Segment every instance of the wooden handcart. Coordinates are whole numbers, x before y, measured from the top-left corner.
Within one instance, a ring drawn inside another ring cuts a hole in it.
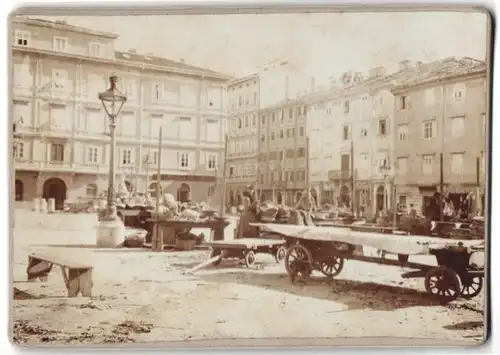
[[[253,224],[281,235],[286,241],[285,268],[293,283],[299,276],[305,281],[315,269],[332,279],[342,271],[346,259],[361,261],[385,265],[392,265],[416,270],[404,273],[402,278],[414,278],[421,277],[425,279],[424,284],[427,292],[435,296],[445,303],[453,301],[460,296],[467,299],[477,296],[483,288],[484,268],[470,264],[471,255],[476,252],[485,252],[481,241],[462,241],[430,237],[403,235],[394,235],[353,231],[349,229],[269,224]],[[397,259],[367,256],[356,252],[360,245],[373,247],[384,251],[388,254],[397,254]],[[434,255],[437,261],[438,267],[409,261],[409,255]]]

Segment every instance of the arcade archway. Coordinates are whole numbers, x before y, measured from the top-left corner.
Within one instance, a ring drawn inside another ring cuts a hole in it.
[[[64,207],[64,201],[66,200],[67,188],[65,182],[61,179],[53,177],[55,178],[50,178],[44,182],[43,189],[43,198],[47,200],[54,198],[55,200],[55,206],[56,210],[62,210]]]

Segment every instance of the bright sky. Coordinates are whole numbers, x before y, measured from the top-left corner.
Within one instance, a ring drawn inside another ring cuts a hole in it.
[[[316,77],[319,83],[333,74],[337,79],[343,71],[352,70],[365,72],[370,68],[377,66],[394,67],[400,60],[430,61],[449,56],[461,57],[468,56],[485,61],[487,41],[487,15],[482,13],[436,12],[399,12],[387,13],[306,14],[212,15],[170,16],[58,17],[72,24],[117,33],[120,37],[117,42],[117,50],[135,49],[140,53],[150,53],[176,60],[184,58],[186,63],[214,69],[238,77],[255,72],[258,67],[277,58],[292,61],[305,72]]]

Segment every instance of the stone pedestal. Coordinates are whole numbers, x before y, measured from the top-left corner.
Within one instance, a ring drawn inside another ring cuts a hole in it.
[[[32,202],[33,202],[32,209],[33,211],[38,212],[39,212],[41,207],[40,208],[41,201],[42,200],[38,198],[34,198]]]
[[[50,198],[48,201],[47,212],[50,213],[54,213],[55,211],[55,200],[54,198]]]
[[[111,221],[100,221],[97,230],[96,246],[104,248],[114,248],[123,245],[126,236],[125,227],[122,221],[118,217],[118,219]]]
[[[40,212],[43,213],[47,213],[48,207],[48,205],[47,200],[46,200],[42,198],[40,204]]]

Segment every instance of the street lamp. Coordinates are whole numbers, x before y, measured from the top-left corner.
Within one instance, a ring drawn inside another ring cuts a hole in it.
[[[384,196],[383,194],[384,200],[384,207],[387,212],[388,209],[388,205],[387,186],[387,176],[389,175],[390,171],[391,168],[388,165],[386,160],[385,159],[383,163],[380,167],[380,171],[384,178]]]
[[[111,221],[117,219],[117,214],[115,198],[115,191],[114,187],[115,183],[115,161],[116,139],[116,135],[115,131],[116,127],[116,119],[127,99],[127,97],[117,89],[116,85],[118,81],[118,76],[113,75],[109,78],[110,88],[107,90],[98,94],[99,101],[101,101],[109,119],[110,135],[111,139],[110,156],[109,176],[107,196],[107,212],[105,216],[103,216],[103,220]]]

